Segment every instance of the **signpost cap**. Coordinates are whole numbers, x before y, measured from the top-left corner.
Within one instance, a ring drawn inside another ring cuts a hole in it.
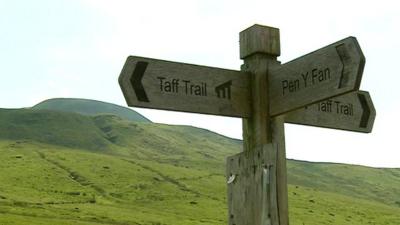
[[[270,55],[275,57],[280,55],[280,38],[279,29],[277,28],[255,24],[239,33],[240,39],[240,58],[243,59],[247,57],[256,53],[261,53]]]

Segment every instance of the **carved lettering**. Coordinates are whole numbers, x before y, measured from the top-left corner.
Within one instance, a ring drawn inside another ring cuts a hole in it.
[[[313,70],[301,72],[297,77],[299,78],[282,80],[281,83],[282,91],[282,95],[286,95],[292,93],[294,93],[306,88],[311,87],[314,85],[318,85],[319,83],[324,82],[331,79],[330,69],[328,67],[323,69],[315,68],[311,69]]]
[[[313,108],[314,107],[305,107],[306,110],[317,110],[321,112],[330,113],[334,113],[347,116],[353,116],[354,114],[354,107],[352,103],[343,102],[339,101],[327,100],[325,101],[323,101],[317,104],[317,107]]]
[[[282,87],[283,95],[287,94],[288,93],[296,92],[296,91],[300,90],[300,80],[296,79],[297,80],[283,80],[282,83]]]
[[[201,96],[207,96],[207,83],[203,82],[195,83],[189,80],[184,80],[180,81],[179,79],[171,78],[173,79],[168,79],[164,77],[156,77],[159,81],[159,85],[160,89],[161,92],[172,93],[180,93],[188,95]],[[182,89],[184,90],[180,90],[180,86]],[[183,85],[180,84],[183,83]]]

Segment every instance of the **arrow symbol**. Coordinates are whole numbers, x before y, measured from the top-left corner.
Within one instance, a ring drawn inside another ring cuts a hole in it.
[[[150,102],[145,91],[142,83],[142,79],[145,71],[148,65],[148,62],[140,61],[137,62],[137,63],[130,79],[131,84],[135,92],[138,101],[145,102]]]
[[[361,118],[360,125],[358,125],[362,128],[367,128],[368,123],[371,112],[366,98],[363,94],[359,93],[358,96],[358,98],[360,102],[361,106],[363,110],[363,112]]]
[[[347,65],[351,59],[347,52],[345,45],[346,44],[341,44],[337,46],[336,45],[336,50],[340,58],[341,64],[342,64],[342,68],[341,75],[339,83],[339,89],[345,86],[348,81],[349,72],[351,72],[347,69],[348,67]]]
[[[340,59],[342,66],[341,76],[340,79],[338,89],[348,86],[349,81],[351,77],[352,69],[352,65],[354,62],[352,61],[352,57],[349,51],[351,50],[345,45],[347,44],[344,43],[340,44],[335,47]],[[358,70],[359,70],[357,75],[356,86],[359,87],[361,81],[361,77],[365,63],[365,58],[362,53],[357,41],[353,38],[355,40],[354,43],[359,50],[360,56],[361,56]]]

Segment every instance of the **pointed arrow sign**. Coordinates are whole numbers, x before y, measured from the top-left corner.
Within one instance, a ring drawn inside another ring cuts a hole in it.
[[[244,72],[210,67],[187,64],[147,58],[142,57],[130,56],[126,61],[119,78],[120,85],[126,100],[129,106],[190,112],[238,117],[248,117],[250,113],[249,74]]]
[[[285,122],[291,123],[337,129],[369,133],[372,129],[376,113],[372,100],[368,92],[362,91],[356,91],[320,102],[304,108],[288,113],[285,117]]]
[[[147,62],[139,61],[138,61],[134,70],[131,79],[130,77],[131,84],[136,95],[138,101],[143,102],[149,102],[149,100],[143,86],[142,81],[143,76],[148,64]]]
[[[285,64],[278,66],[270,71],[269,89],[270,99],[270,112],[272,116],[282,114],[320,101],[329,98],[359,89],[363,70],[365,63],[365,59],[355,37],[349,37],[301,57]]]

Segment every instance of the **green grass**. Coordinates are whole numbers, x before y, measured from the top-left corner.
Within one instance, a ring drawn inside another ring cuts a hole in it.
[[[21,225],[52,224],[79,224],[152,225],[211,225],[227,224],[225,157],[239,152],[241,142],[201,129],[185,126],[176,126],[128,121],[112,115],[85,116],[81,114],[38,110],[23,109],[25,110],[0,110],[0,225],[11,224]],[[291,225],[366,225],[400,225],[400,169],[379,169],[359,166],[323,163],[313,163],[288,160],[290,219]]]
[[[3,162],[0,168],[0,224],[19,221],[14,224],[74,224],[78,221],[87,223],[97,224],[226,224],[226,192],[225,179],[221,171],[206,167],[202,169],[181,166],[131,157],[85,151],[31,142],[20,142],[2,141],[0,145],[0,156]],[[297,185],[289,185],[289,196],[291,224],[357,224],[398,224],[400,220],[400,208],[372,200],[367,200]]]
[[[290,185],[289,188],[290,219],[292,224],[323,225],[330,225],[334,224],[343,225],[363,225],[370,224],[375,225],[396,224],[400,224],[400,208],[387,205],[379,202],[368,200],[364,200],[348,196],[330,192],[324,192],[317,189]]]
[[[400,169],[381,169],[362,166],[327,163],[309,163],[298,161],[291,161],[288,165],[288,169],[290,172],[288,175],[288,179],[290,183],[329,192],[337,193],[362,199],[371,200],[384,203],[393,206],[400,206]]]
[[[8,159],[8,163],[1,166],[0,188],[1,202],[0,215],[0,223],[16,216],[25,216],[49,219],[71,220],[71,224],[78,219],[85,221],[118,224],[198,224],[202,219],[204,224],[215,224],[219,220],[224,220],[225,206],[224,201],[204,192],[200,192],[180,180],[185,178],[190,185],[190,179],[196,180],[200,176],[208,175],[208,171],[197,171],[193,174],[189,173],[187,168],[153,162],[154,167],[146,167],[151,162],[143,160],[130,159],[118,156],[85,152],[29,142],[16,144],[11,142],[2,142],[0,155],[2,159]],[[219,182],[224,186],[224,178],[220,176]],[[180,172],[187,175],[173,176]],[[211,210],[219,207],[217,211]]]

